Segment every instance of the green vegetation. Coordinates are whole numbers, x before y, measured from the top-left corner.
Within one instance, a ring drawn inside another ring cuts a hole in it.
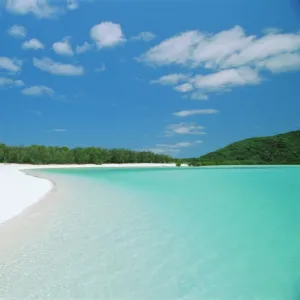
[[[185,162],[192,166],[221,165],[256,165],[260,164],[264,165],[293,164],[300,164],[300,130],[272,136],[252,138],[233,143],[219,150],[207,154],[198,158],[185,159]]]
[[[108,149],[92,147],[84,148],[76,148],[70,149],[66,147],[48,147],[36,145],[26,147],[22,146],[14,147],[0,144],[0,163],[12,163],[45,164],[90,164],[119,163],[167,163],[176,162],[176,166],[180,167],[183,162],[193,166],[222,165],[233,165],[296,164],[300,164],[300,130],[274,136],[253,138],[248,139],[231,144],[219,150],[207,154],[198,158],[175,159],[167,155],[157,154],[147,151],[137,152],[126,149]]]
[[[93,164],[116,163],[116,164],[123,163],[167,163],[174,162],[173,158],[167,155],[157,154],[147,151],[137,152],[126,149],[108,149],[92,147],[84,148],[78,148],[70,149],[66,147],[47,147],[38,145],[34,145],[26,147],[22,146],[14,147],[3,144],[0,144],[0,163],[41,164]]]

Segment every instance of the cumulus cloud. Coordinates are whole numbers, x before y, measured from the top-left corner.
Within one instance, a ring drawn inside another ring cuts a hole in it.
[[[218,111],[214,109],[196,109],[192,110],[184,110],[177,112],[173,113],[173,115],[181,117],[186,117],[194,115],[201,115],[210,114],[214,114],[218,113]]]
[[[101,48],[108,47],[112,47],[125,42],[125,38],[124,36],[120,25],[115,23],[109,22],[103,22],[101,23],[96,25],[91,28],[90,33],[91,38],[93,39],[99,49]]]
[[[4,77],[0,77],[0,86],[13,87],[17,87],[24,86],[24,82],[21,80],[15,80],[10,78]]]
[[[39,18],[48,18],[54,16],[58,9],[57,7],[50,6],[49,1],[47,0],[6,0],[5,2],[7,10],[12,13],[21,15],[32,14]]]
[[[249,64],[254,65],[258,64],[265,59],[270,57],[274,57],[278,55],[289,53],[300,50],[300,34],[269,34],[259,39],[253,40],[247,47],[243,49],[238,53],[234,53],[226,60],[224,62],[222,66],[224,67],[228,67],[245,65]]]
[[[145,62],[152,63],[157,65],[180,64],[187,64],[190,54],[190,48],[196,44],[199,39],[197,31],[189,31],[191,32],[186,32],[166,40],[151,49],[138,59]]]
[[[175,87],[173,88],[177,91],[185,93],[186,92],[192,91],[194,88],[192,84],[188,82],[183,84],[182,84]]]
[[[178,124],[172,124],[167,126],[165,132],[165,133],[167,136],[171,136],[175,134],[179,134],[184,135],[184,134],[189,135],[196,135],[205,134],[204,129],[205,128],[194,123],[180,123]]]
[[[0,57],[0,70],[2,69],[15,73],[21,70],[22,65],[22,61],[18,59],[14,58],[10,59],[12,58],[4,57]]]
[[[158,65],[170,65],[175,64],[190,67],[197,67],[201,66],[209,69],[238,67],[245,65],[251,65],[256,66],[260,61],[273,56],[300,51],[300,33],[288,33],[270,32],[260,37],[253,35],[246,35],[245,31],[240,26],[236,26],[228,30],[225,30],[215,34],[210,34],[195,30],[181,33],[162,42],[148,51],[139,58],[140,61]]]
[[[77,54],[81,54],[90,50],[93,48],[93,45],[87,42],[85,42],[81,45],[77,45],[76,48],[76,52]]]
[[[27,96],[50,96],[54,94],[54,91],[50,88],[46,86],[40,85],[42,86],[34,86],[26,88],[25,88],[20,92],[23,94]]]
[[[285,53],[287,54],[283,54],[269,58],[263,61],[259,62],[258,67],[263,68],[269,69],[271,72],[276,73],[286,72],[290,71],[299,70],[300,68],[300,53]]]
[[[84,74],[84,70],[83,66],[80,65],[64,64],[57,62],[56,62],[49,58],[44,58],[40,59],[34,58],[33,61],[34,66],[38,68],[43,71],[50,73],[54,75],[69,76],[79,76]]]
[[[151,40],[155,39],[156,35],[154,33],[150,32],[149,32],[145,31],[147,32],[142,32],[135,36],[131,37],[132,40],[141,40],[147,42],[151,41]]]
[[[24,26],[14,25],[8,29],[8,34],[12,36],[12,37],[19,38],[25,38],[27,33],[26,30],[26,28]]]
[[[31,40],[26,41],[22,44],[22,48],[28,50],[26,49],[30,49],[35,50],[44,49],[44,45],[37,39],[33,38],[34,39],[29,39]]]
[[[230,69],[222,70],[218,72],[212,74],[204,75],[197,75],[190,80],[196,89],[200,89],[207,92],[212,91],[216,91],[225,90],[234,87],[238,86],[251,85],[259,84],[261,82],[261,78],[258,73],[259,72],[247,67],[243,67],[238,69]]]
[[[271,31],[260,37],[253,35],[247,35],[240,26],[236,26],[228,30],[225,30],[215,34],[211,34],[195,30],[181,33],[170,38],[153,47],[145,53],[139,57],[139,61],[162,66],[167,65],[177,65],[195,69],[202,67],[205,71],[197,70],[195,75],[176,73],[166,75],[156,80],[152,80],[151,83],[166,85],[171,85],[175,91],[181,92],[191,99],[204,100],[208,99],[208,94],[229,91],[233,88],[250,85],[256,85],[262,83],[262,78],[260,75],[260,69],[266,69],[275,73],[299,69],[300,41],[300,33],[280,33],[277,31]],[[214,70],[207,73],[207,69]]]
[[[192,76],[181,74],[171,74],[164,76],[159,79],[151,82],[167,85],[173,85],[177,83],[182,82],[180,85],[174,86],[174,90],[183,93],[190,93],[189,97],[193,99],[205,100],[208,98],[207,93],[228,91],[234,87],[259,84],[262,80],[257,70],[255,70],[249,67],[242,67],[234,69],[229,69],[221,70],[217,72],[205,75],[198,75]]]
[[[74,54],[71,46],[69,40],[70,38],[68,37],[66,37],[61,41],[53,43],[52,48],[57,54],[61,55],[72,56]]]
[[[178,84],[179,83],[188,80],[190,77],[190,75],[179,73],[175,73],[171,74],[165,75],[156,80],[152,80],[151,83],[155,84],[170,85]]]

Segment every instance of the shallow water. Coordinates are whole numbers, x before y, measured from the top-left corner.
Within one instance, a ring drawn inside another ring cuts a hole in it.
[[[66,299],[179,300],[245,299],[258,300],[300,299],[300,167],[265,167],[259,168],[145,169],[67,169],[38,171],[34,172],[57,182],[57,189],[22,215],[0,226],[0,299]]]

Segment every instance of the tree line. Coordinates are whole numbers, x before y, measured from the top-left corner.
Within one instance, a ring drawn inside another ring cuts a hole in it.
[[[177,159],[165,154],[158,154],[148,151],[134,151],[127,149],[111,149],[92,147],[85,148],[49,147],[39,145],[25,146],[8,146],[4,144],[0,144],[0,163],[40,164],[95,164],[114,163],[118,164],[123,163],[168,163],[175,162],[179,166],[183,163],[193,166],[222,165],[241,165],[286,164],[300,164],[300,132],[299,130],[273,136],[253,138],[233,143],[223,148],[197,158],[189,158]]]
[[[117,164],[126,163],[170,163],[176,160],[170,156],[162,154],[158,154],[148,151],[134,151],[127,149],[111,149],[92,147],[82,148],[78,147],[76,148],[44,146],[39,145],[25,146],[8,146],[4,144],[0,144],[0,163],[38,164],[98,164],[113,163]]]

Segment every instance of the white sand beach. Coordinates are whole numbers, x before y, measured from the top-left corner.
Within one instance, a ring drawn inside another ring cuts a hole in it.
[[[25,169],[29,169],[33,167],[29,165],[24,166],[18,165],[5,165],[1,164],[0,167],[0,224],[15,216],[23,212],[25,209],[33,204],[50,191],[53,186],[51,182],[45,179],[32,177],[27,175],[20,170]]]
[[[54,168],[109,168],[115,168],[130,167],[134,168],[139,167],[174,167],[176,164],[162,164],[142,163],[140,164],[114,164],[92,165],[31,165],[9,164],[0,164],[0,224],[16,216],[38,201],[52,189],[53,185],[49,180],[30,176],[22,172],[22,170]]]

